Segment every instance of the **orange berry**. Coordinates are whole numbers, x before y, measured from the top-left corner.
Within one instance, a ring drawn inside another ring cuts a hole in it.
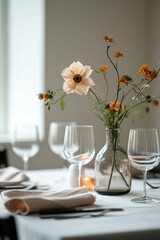
[[[49,97],[48,93],[44,93],[46,94],[43,94],[44,100],[48,100],[49,98]]]
[[[39,93],[38,95],[38,99],[41,100],[44,98],[42,93]]]
[[[155,99],[151,101],[152,105],[154,106],[158,106],[159,105],[159,101]]]

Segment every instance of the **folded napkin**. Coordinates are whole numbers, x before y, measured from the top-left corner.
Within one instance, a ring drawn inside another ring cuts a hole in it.
[[[14,167],[10,166],[11,167],[8,167],[0,169],[0,186],[6,186],[13,185],[21,183],[25,181],[28,181],[29,179],[22,171]]]
[[[1,193],[4,201],[4,204],[8,211],[12,213],[26,215],[30,213],[40,212],[49,210],[56,211],[64,209],[73,208],[77,207],[90,205],[94,203],[95,201],[95,197],[90,193],[89,193],[85,187],[76,187],[78,188],[73,188],[60,191],[39,191],[29,190],[31,191],[23,190],[13,190],[5,191]]]

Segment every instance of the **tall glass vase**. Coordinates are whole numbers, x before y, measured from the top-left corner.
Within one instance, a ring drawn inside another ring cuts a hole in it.
[[[95,191],[99,193],[99,194],[108,195],[119,195],[126,194],[130,191],[131,187],[131,168],[127,155],[126,151],[121,147],[120,142],[120,129],[116,129],[112,128],[114,129],[106,129],[106,142],[102,149],[99,152],[96,157],[95,164]]]

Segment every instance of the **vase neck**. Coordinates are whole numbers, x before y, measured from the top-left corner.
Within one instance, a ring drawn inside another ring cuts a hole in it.
[[[116,149],[117,145],[119,145],[120,139],[119,140],[120,136],[120,129],[114,128],[112,129],[106,128],[106,142],[107,144],[111,144],[113,149]]]

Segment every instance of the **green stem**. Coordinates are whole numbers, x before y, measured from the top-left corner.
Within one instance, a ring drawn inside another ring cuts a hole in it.
[[[107,50],[106,53],[108,58],[115,70],[116,71],[118,80],[119,80],[119,71],[118,73],[117,65],[116,67],[109,55],[109,47],[111,46],[107,46]]]
[[[54,105],[61,100],[62,97],[66,97],[68,95],[66,94],[63,95],[59,98],[53,102]]]
[[[95,92],[90,88],[91,89],[89,89],[92,94],[93,94],[97,101],[99,108],[101,115],[102,113],[103,119],[99,118],[104,121],[105,124],[105,116],[104,111],[101,106],[102,104],[100,100],[97,96]]]
[[[106,74],[107,73],[103,72],[103,76],[105,80],[107,88],[106,86],[106,102],[108,98],[109,85],[106,77]]]
[[[119,72],[117,67],[117,63],[116,66],[109,55],[109,47],[111,46],[107,46],[107,48],[106,53],[108,58],[110,62],[114,68],[116,72],[117,76],[117,89],[116,98],[114,102],[114,106],[118,100],[119,96],[120,89],[119,84],[119,77],[120,79]],[[113,116],[113,123],[115,118],[115,113]]]
[[[129,186],[125,178],[121,172],[119,170],[116,165],[116,162],[115,164],[115,168],[117,171],[121,176],[127,187],[129,188]]]
[[[113,151],[112,162],[111,174],[110,175],[108,185],[108,191],[110,188],[111,182],[113,174],[113,173],[115,166],[115,151]]]
[[[116,120],[116,125],[117,123],[119,127],[120,126],[124,119],[127,115],[128,112],[134,108],[146,102],[146,98],[144,101],[139,102],[136,104],[134,104],[134,103],[143,92],[145,90],[146,86],[150,84],[150,82],[154,80],[155,79],[152,79],[149,81],[141,87],[135,96],[130,102],[127,107],[126,110],[121,113]],[[136,89],[134,88],[136,87],[132,88],[132,90]],[[119,120],[119,119],[121,119],[120,123]],[[158,71],[159,73],[159,70]]]
[[[113,129],[112,130],[111,134],[112,136],[112,147],[113,145],[112,150],[113,148],[112,164],[111,173],[109,179],[108,185],[108,189],[109,191],[113,175],[114,167],[116,170],[121,176],[124,182],[129,189],[129,185],[126,180],[122,173],[122,171],[121,173],[117,167],[116,160],[116,151],[118,150],[117,147],[118,135],[118,133],[115,134],[115,131],[117,130]]]
[[[113,148],[112,146],[113,152],[112,161],[112,165],[111,172],[108,185],[108,191],[110,188],[112,178],[115,165],[116,158],[115,160],[116,152],[116,150],[117,136],[115,136],[114,131],[116,130],[112,129],[113,132],[111,133],[112,137],[112,141],[111,139],[112,144]]]

